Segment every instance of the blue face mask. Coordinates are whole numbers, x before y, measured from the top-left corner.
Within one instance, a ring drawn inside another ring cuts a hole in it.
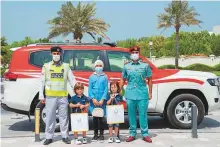
[[[103,67],[95,67],[95,72],[99,74],[103,73]]]

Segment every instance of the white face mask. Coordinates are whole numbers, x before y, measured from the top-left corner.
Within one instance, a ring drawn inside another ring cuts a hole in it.
[[[60,61],[60,55],[52,55],[53,59],[53,61],[57,62]]]
[[[138,60],[139,58],[139,54],[131,54],[130,58],[133,60]]]

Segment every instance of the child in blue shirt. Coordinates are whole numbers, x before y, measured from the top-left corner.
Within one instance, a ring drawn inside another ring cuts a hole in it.
[[[89,103],[89,99],[83,94],[84,89],[84,85],[81,83],[77,82],[74,87],[74,91],[76,95],[73,96],[69,101],[70,104],[69,105],[71,109],[71,112],[74,113],[79,113],[88,112]],[[86,144],[87,143],[86,132],[82,132],[82,137],[83,135],[82,143],[80,139],[78,139],[78,132],[74,132],[74,134],[75,144],[79,145],[83,143],[84,144]]]
[[[119,94],[120,90],[119,83],[116,81],[114,81],[110,83],[110,94],[108,94],[107,99],[107,105],[118,105],[120,101],[121,103],[123,100],[122,96]],[[120,135],[118,135],[119,131],[119,124],[113,124],[109,125],[109,131],[110,139],[109,137],[108,143],[113,143],[115,141],[116,143],[120,143],[120,140],[118,136]],[[113,135],[112,136],[113,132],[113,128],[114,126],[115,135],[114,133],[115,137],[115,138],[112,137]]]

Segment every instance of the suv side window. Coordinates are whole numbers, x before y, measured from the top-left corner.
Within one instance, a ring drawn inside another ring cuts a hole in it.
[[[100,51],[94,50],[68,50],[64,52],[64,61],[65,63],[69,63],[72,70],[89,71],[93,71],[94,62],[98,59],[100,59]]]
[[[110,71],[115,72],[122,72],[122,68],[123,68],[125,62],[129,60],[130,60],[130,54],[127,52],[113,51],[109,51],[107,52],[110,66]]]
[[[50,62],[52,59],[51,54],[50,56],[50,51],[37,51],[35,52],[31,52],[29,61],[30,63],[31,64],[37,66],[42,67],[44,63]]]

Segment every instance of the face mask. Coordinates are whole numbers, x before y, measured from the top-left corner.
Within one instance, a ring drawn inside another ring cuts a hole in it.
[[[103,72],[103,67],[95,67],[96,74],[97,73],[99,74]]]
[[[60,61],[60,55],[52,55],[53,59],[53,61],[57,62]]]
[[[131,57],[129,57],[133,60],[138,60],[139,58],[139,54],[131,54]]]

